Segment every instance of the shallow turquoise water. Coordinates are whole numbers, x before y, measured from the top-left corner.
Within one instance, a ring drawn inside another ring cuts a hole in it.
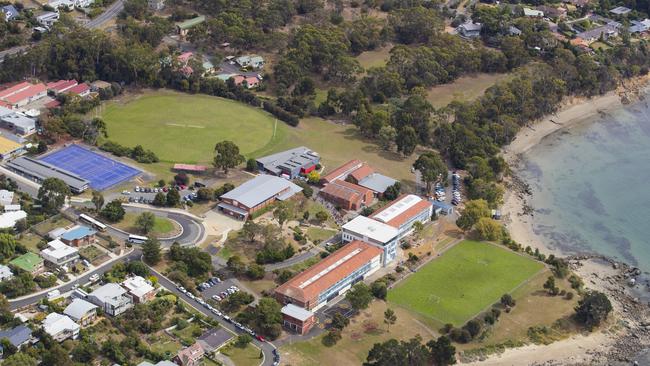
[[[646,271],[650,271],[650,105],[645,101],[553,133],[525,154],[523,167],[520,173],[533,189],[532,204],[535,210],[533,221],[535,232],[550,244],[570,253],[598,253],[619,258]]]

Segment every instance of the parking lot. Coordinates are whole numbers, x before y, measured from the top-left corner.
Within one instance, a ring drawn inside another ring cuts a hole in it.
[[[184,186],[176,188],[162,187],[164,188],[141,187],[137,186],[132,190],[128,191],[128,190],[123,191],[122,195],[127,198],[129,202],[151,204],[157,194],[161,192],[167,194],[170,189],[178,189],[182,202],[189,200],[187,199],[193,200],[196,198],[195,187],[186,187]]]
[[[201,295],[205,301],[212,299],[212,296],[217,295],[221,296],[221,292],[223,292],[235,284],[231,279],[224,279],[223,281],[213,286],[202,291]]]

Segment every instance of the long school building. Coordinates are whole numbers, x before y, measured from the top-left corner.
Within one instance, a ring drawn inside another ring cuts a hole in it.
[[[417,222],[426,223],[430,221],[433,213],[433,206],[431,202],[416,195],[410,194],[404,194],[399,197],[390,204],[375,212],[370,217],[373,219],[398,229],[398,240],[410,234],[413,230],[413,225]]]
[[[382,250],[372,245],[359,241],[353,241],[333,253],[318,263],[299,274],[275,289],[275,297],[282,304],[292,304],[308,310],[314,311],[325,305],[329,301],[349,290],[353,285],[365,279],[381,267]]]

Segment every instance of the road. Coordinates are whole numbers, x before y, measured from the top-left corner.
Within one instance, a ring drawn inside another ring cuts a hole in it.
[[[107,8],[103,13],[99,15],[95,18],[81,25],[90,29],[96,29],[102,26],[109,21],[114,18],[123,10],[124,4],[124,0],[117,0]],[[16,54],[24,51],[33,46],[35,44],[28,44],[30,45],[17,46],[0,52],[0,62],[2,62],[6,56]]]
[[[66,292],[71,290],[75,284],[81,285],[87,283],[91,275],[96,274],[101,275],[112,269],[112,268],[115,263],[136,260],[140,259],[142,254],[139,249],[135,249],[132,253],[111,262],[107,262],[102,266],[77,278],[76,280],[57,288],[62,293]],[[36,294],[32,296],[18,300],[9,300],[10,306],[12,310],[36,303],[47,297],[47,292]]]
[[[340,234],[337,234],[324,241],[317,246],[311,249],[310,250],[294,256],[284,261],[276,263],[268,264],[264,266],[267,272],[271,272],[275,270],[290,267],[294,265],[302,262],[322,253],[326,249],[324,249],[328,243],[336,243],[340,238]]]
[[[202,306],[192,299],[188,297],[177,289],[175,284],[151,268],[152,273],[157,277],[159,286],[160,285],[170,292],[174,294],[198,311],[207,316],[218,321],[220,325],[236,334],[243,333],[232,324],[231,324]],[[253,339],[252,343],[262,350],[264,354],[264,361],[259,365],[264,366],[273,366],[273,351],[275,348],[270,342],[261,342],[256,339]]]

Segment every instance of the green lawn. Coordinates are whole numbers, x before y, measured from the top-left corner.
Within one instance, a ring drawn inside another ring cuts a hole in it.
[[[148,234],[156,236],[163,236],[172,233],[176,228],[176,226],[170,219],[156,215],[153,230]],[[118,223],[114,224],[114,226],[120,229],[130,233],[138,234],[142,234],[136,226],[136,221],[139,215],[131,212],[127,212],[122,220]]]
[[[430,262],[393,289],[389,291],[388,301],[430,317],[442,323],[451,323],[457,326],[461,325],[492,304],[498,301],[503,294],[510,292],[543,268],[543,264],[505,249],[490,244],[471,241],[463,241],[444,253],[441,257]]]
[[[321,242],[324,240],[328,239],[334,235],[337,231],[329,229],[325,229],[316,227],[309,227],[307,230],[307,234],[310,239],[315,242]]]
[[[269,114],[259,109],[235,101],[204,95],[185,94],[168,91],[158,91],[146,94],[124,104],[116,102],[108,103],[103,118],[107,124],[109,139],[127,146],[140,145],[155,152],[163,162],[206,163],[211,161],[215,144],[223,140],[230,140],[236,143],[244,155],[254,155],[255,151],[273,144],[289,128],[282,122],[275,124],[275,119]]]
[[[229,345],[221,349],[221,354],[222,353],[231,359],[235,365],[240,366],[256,366],[260,364],[262,359],[260,357],[260,350],[250,344],[243,348],[236,347],[233,345]]]

